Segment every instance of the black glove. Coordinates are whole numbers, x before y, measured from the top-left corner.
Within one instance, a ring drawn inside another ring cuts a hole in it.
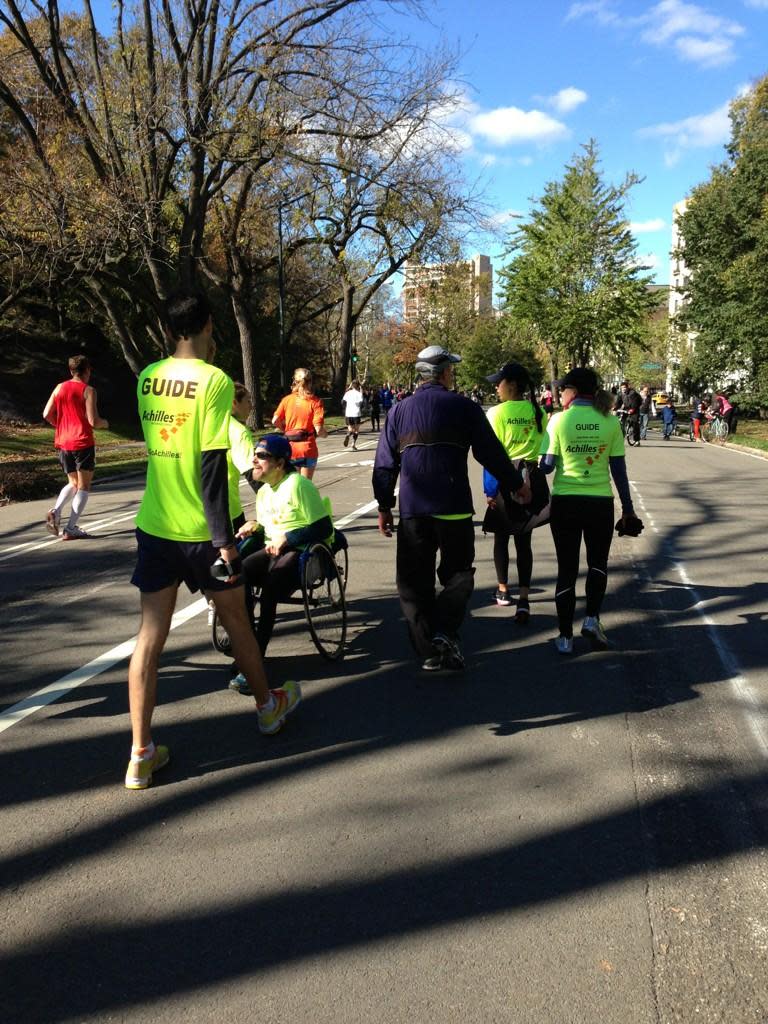
[[[229,562],[220,557],[212,565],[210,571],[212,577],[216,580],[221,581],[225,581],[240,575],[242,571],[242,561],[239,556],[231,562]]]
[[[640,535],[644,528],[644,523],[640,518],[633,514],[628,514],[619,519],[616,524],[615,528],[619,536],[627,536],[636,537]]]

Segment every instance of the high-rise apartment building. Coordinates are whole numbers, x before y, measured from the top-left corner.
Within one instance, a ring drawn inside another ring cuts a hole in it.
[[[440,263],[420,264],[409,262],[404,263],[403,307],[405,324],[414,324],[428,320],[437,313],[430,300],[430,290],[439,288],[449,276],[456,274],[458,280],[467,282],[470,307],[476,314],[491,313],[493,287],[491,262],[489,256],[477,254],[468,260],[454,263]]]
[[[666,376],[666,386],[668,393],[672,390],[674,375],[678,368],[685,350],[691,350],[695,343],[695,333],[691,332],[684,333],[675,329],[674,319],[685,303],[685,292],[690,275],[690,270],[686,265],[681,252],[684,246],[684,240],[680,232],[678,220],[687,210],[687,199],[674,203],[673,209],[671,247],[671,265],[668,310],[673,341],[670,347]]]

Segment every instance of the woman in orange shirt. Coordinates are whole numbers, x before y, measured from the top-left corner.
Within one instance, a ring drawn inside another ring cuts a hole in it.
[[[291,393],[282,399],[272,419],[272,424],[284,433],[291,444],[292,456],[291,461],[304,477],[312,480],[318,461],[318,450],[316,438],[328,436],[324,424],[324,407],[321,399],[314,395],[311,371],[305,368],[297,368],[294,373]]]

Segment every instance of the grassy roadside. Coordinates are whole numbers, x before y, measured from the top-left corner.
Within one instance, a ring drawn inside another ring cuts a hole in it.
[[[55,496],[63,484],[63,473],[53,447],[53,429],[40,425],[8,425],[0,422],[0,504]],[[117,426],[107,431],[97,431],[97,462],[96,479],[142,473],[146,465],[146,455],[143,442],[131,428]],[[330,432],[344,426],[344,417],[327,417],[326,424]]]
[[[728,438],[727,444],[745,446],[768,452],[768,421],[762,420],[745,420],[739,419],[737,426],[737,433]]]
[[[53,447],[53,429],[40,425],[25,426],[0,424],[0,504],[55,495],[62,486],[63,474]],[[144,446],[131,429],[118,427],[97,433],[97,477],[124,475],[143,471],[146,461]]]

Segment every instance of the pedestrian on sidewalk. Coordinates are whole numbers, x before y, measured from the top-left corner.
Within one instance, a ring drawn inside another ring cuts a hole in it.
[[[413,396],[397,404],[386,419],[377,447],[373,473],[373,490],[379,506],[378,526],[381,533],[391,537],[394,525],[395,486],[399,478],[399,522],[397,527],[396,580],[401,607],[407,623],[410,639],[425,671],[459,670],[465,667],[458,636],[474,586],[474,552],[473,505],[467,466],[469,452],[493,473],[503,489],[516,492],[523,502],[530,498],[530,489],[509,459],[479,405],[454,392],[454,366],[461,358],[434,344],[418,354],[415,370],[423,380]],[[435,572],[443,590],[436,594]]]
[[[166,641],[181,581],[193,592],[201,590],[213,604],[231,640],[233,654],[256,700],[259,731],[269,734],[277,732],[302,698],[299,684],[289,681],[280,689],[269,690],[260,652],[246,610],[241,562],[234,540],[228,497],[229,422],[235,386],[226,374],[206,361],[213,358],[213,323],[209,305],[203,294],[177,294],[167,302],[166,331],[175,348],[174,356],[147,366],[139,377],[137,392],[140,418],[148,452],[146,488],[136,519],[137,564],[131,581],[141,594],[141,622],[128,676],[133,745],[124,783],[127,789],[147,789],[157,771],[169,762],[169,750],[151,740],[151,723],[156,701],[158,662]]]
[[[87,503],[95,469],[95,446],[94,429],[109,429],[108,421],[98,414],[96,390],[89,383],[92,372],[91,364],[85,355],[76,355],[67,360],[71,379],[58,385],[51,393],[42,415],[55,429],[54,444],[58,452],[60,463],[69,481],[61,490],[54,506],[46,515],[46,529],[55,536],[61,536],[64,541],[89,538],[88,534],[77,525]],[[71,497],[71,508],[67,524],[60,533],[60,525],[63,506]]]
[[[563,655],[573,654],[573,622],[576,600],[575,593],[582,537],[585,543],[587,564],[586,595],[586,614],[581,631],[595,650],[610,647],[599,617],[607,584],[608,558],[614,530],[614,503],[611,480],[615,483],[622,505],[622,531],[631,534],[643,525],[634,514],[625,462],[624,438],[619,419],[612,414],[614,396],[600,388],[596,373],[587,367],[572,369],[559,383],[562,411],[549,421],[542,445],[541,468],[547,473],[554,471],[550,523],[557,559],[556,606],[560,633],[555,642],[556,650]]]

